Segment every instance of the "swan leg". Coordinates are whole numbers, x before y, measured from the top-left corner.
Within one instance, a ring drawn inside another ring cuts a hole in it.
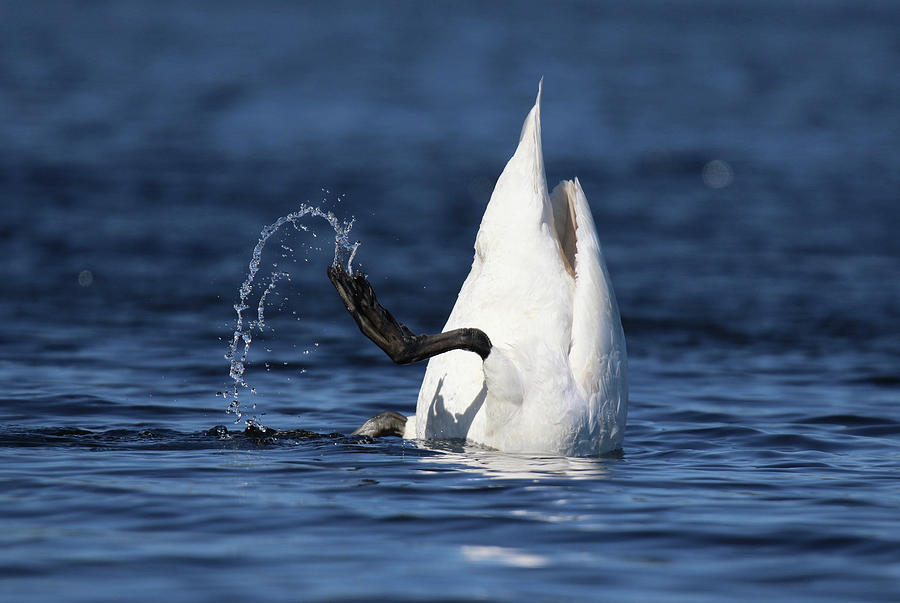
[[[411,364],[451,350],[462,349],[477,353],[485,360],[490,353],[491,343],[488,337],[483,331],[473,328],[463,328],[437,334],[415,334],[407,327],[395,319],[377,300],[371,285],[360,271],[351,276],[340,266],[329,266],[328,276],[362,333],[376,344],[397,364]]]
[[[362,435],[375,438],[385,436],[396,436],[403,437],[407,421],[407,417],[394,411],[386,411],[369,419],[360,427],[353,432],[352,435]]]

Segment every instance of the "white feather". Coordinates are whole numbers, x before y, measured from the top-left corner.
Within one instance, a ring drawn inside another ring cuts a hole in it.
[[[625,342],[615,297],[586,198],[578,180],[562,182],[548,195],[542,154],[540,112],[541,87],[537,99],[524,124],[517,149],[498,180],[476,236],[474,261],[444,330],[470,326],[483,330],[493,342],[491,353],[485,361],[472,352],[454,351],[430,359],[418,398],[416,415],[407,422],[406,438],[461,438],[506,451],[584,455],[603,453],[621,447],[627,411],[627,366]]]

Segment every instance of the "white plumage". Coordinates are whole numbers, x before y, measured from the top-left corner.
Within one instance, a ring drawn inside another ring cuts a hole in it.
[[[493,345],[486,361],[471,352],[456,350],[430,358],[419,394],[416,415],[406,422],[406,438],[461,438],[505,451],[583,455],[599,454],[621,448],[626,420],[628,391],[625,341],[616,301],[589,207],[578,179],[562,182],[548,195],[542,155],[539,87],[536,103],[525,120],[517,150],[498,179],[475,240],[475,258],[444,330],[471,326],[485,331]]]

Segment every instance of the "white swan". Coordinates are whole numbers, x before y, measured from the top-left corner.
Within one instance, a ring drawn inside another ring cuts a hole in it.
[[[517,149],[499,178],[477,232],[473,264],[441,336],[416,336],[394,320],[408,346],[421,345],[422,338],[468,338],[474,333],[488,336],[489,352],[470,341],[439,346],[415,355],[409,350],[400,360],[390,349],[389,335],[372,334],[372,327],[359,317],[360,293],[355,301],[334,282],[361,329],[398,362],[409,362],[431,356],[418,397],[416,416],[405,419],[405,426],[375,427],[376,419],[393,422],[404,417],[390,412],[368,421],[358,433],[401,433],[405,438],[430,439],[460,438],[504,451],[582,456],[600,454],[621,448],[626,421],[628,394],[626,344],[614,293],[585,195],[577,178],[562,182],[548,195],[542,153],[540,115],[541,85],[535,104],[524,123]]]

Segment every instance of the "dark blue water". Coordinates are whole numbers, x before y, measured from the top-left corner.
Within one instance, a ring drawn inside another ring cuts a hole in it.
[[[764,2],[521,3],[134,3],[3,2],[0,6],[0,313],[0,600],[12,601],[424,599],[689,601],[718,600],[897,600],[900,596],[900,114],[900,5],[886,2]],[[346,436],[370,415],[388,409],[412,412],[424,366],[395,367],[359,334],[324,275],[331,256],[329,226],[314,222],[318,239],[291,232],[267,245],[266,271],[290,269],[265,313],[270,329],[255,339],[241,403],[282,434],[267,438],[245,436],[224,412],[234,303],[261,228],[307,201],[355,218],[360,261],[386,306],[417,331],[439,331],[470,264],[475,231],[494,182],[514,147],[541,75],[544,79],[544,142],[549,182],[578,175],[591,203],[618,295],[630,354],[631,404],[624,451],[607,458],[538,458],[501,454],[459,444],[360,439]]]

